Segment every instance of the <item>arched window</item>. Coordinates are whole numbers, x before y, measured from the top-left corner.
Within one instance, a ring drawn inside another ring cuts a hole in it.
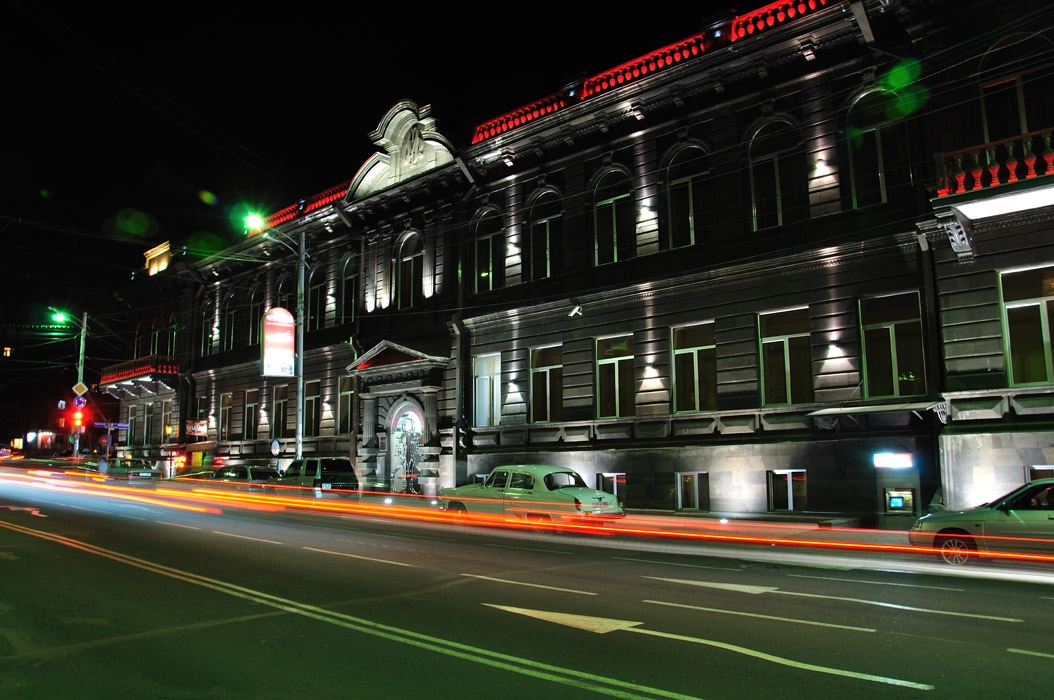
[[[760,128],[752,139],[749,149],[751,188],[753,206],[753,222],[755,231],[783,225],[804,219],[807,212],[807,185],[802,151],[796,130],[786,121],[772,121]]]
[[[206,301],[203,305],[200,318],[199,331],[199,348],[201,356],[206,356],[211,354],[213,350],[213,342],[215,334],[215,313],[212,301]]]
[[[1005,37],[994,45],[981,59],[978,72],[982,106],[983,142],[988,143],[1048,128],[1054,123],[1054,106],[1050,97],[1054,88],[1054,73],[1049,58],[1054,52],[1049,39],[1042,35],[1021,33]],[[1048,61],[1037,61],[1037,57],[1045,53]]]
[[[536,280],[548,278],[559,273],[561,266],[560,253],[563,247],[562,204],[556,192],[549,191],[539,195],[530,210],[529,255],[529,278]]]
[[[502,217],[498,212],[491,210],[484,213],[476,224],[475,249],[475,292],[480,293],[494,290],[504,286],[505,241]]]
[[[249,334],[249,345],[257,345],[260,341],[260,337],[262,330],[262,322],[265,304],[265,297],[263,289],[259,286],[255,286],[250,290],[249,301],[249,326],[248,330]]]
[[[134,354],[135,358],[141,358],[149,355],[149,343],[150,339],[149,330],[144,323],[140,323],[136,327],[134,346]]]
[[[235,294],[230,294],[224,300],[221,313],[222,345],[222,350],[226,351],[234,348],[238,339],[239,331],[238,321],[241,315]]]
[[[594,193],[595,262],[597,266],[626,260],[635,256],[636,241],[635,236],[636,217],[630,178],[620,171],[612,171],[605,175],[598,184]]]
[[[313,270],[309,277],[306,302],[305,317],[306,330],[310,331],[317,330],[324,327],[326,314],[326,272],[324,266],[320,265]]]
[[[674,158],[667,171],[669,226],[665,242],[667,249],[686,247],[702,241],[706,214],[705,198],[706,194],[705,180],[709,167],[706,153],[702,149],[695,147],[681,149]]]
[[[342,267],[341,278],[341,321],[346,324],[354,321],[359,298],[359,255],[352,254],[346,258]]]
[[[423,240],[419,234],[413,233],[406,237],[400,246],[397,260],[398,264],[398,297],[397,301],[399,309],[408,309],[420,302],[423,292]]]
[[[859,208],[887,202],[890,194],[910,186],[910,158],[906,128],[902,121],[896,93],[877,90],[868,93],[857,100],[850,109],[847,117],[846,130],[849,145],[853,206]]]
[[[295,318],[297,314],[296,301],[296,280],[288,276],[283,276],[278,282],[276,298],[276,306],[283,308],[290,312]]]

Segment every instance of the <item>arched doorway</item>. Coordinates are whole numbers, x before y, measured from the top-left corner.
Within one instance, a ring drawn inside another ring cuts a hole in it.
[[[420,461],[420,450],[424,437],[425,428],[423,411],[415,401],[405,400],[396,406],[390,415],[392,416],[389,428],[390,441],[391,491],[395,493],[421,493],[418,477],[418,465]]]

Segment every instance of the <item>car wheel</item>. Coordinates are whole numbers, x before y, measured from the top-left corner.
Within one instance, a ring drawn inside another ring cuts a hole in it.
[[[968,562],[975,549],[973,541],[969,536],[953,534],[949,535],[940,536],[937,541],[937,547],[939,550],[939,558],[949,565],[960,566]]]
[[[455,502],[447,506],[446,511],[456,516],[461,516],[467,514],[467,510],[463,504],[459,502]]]

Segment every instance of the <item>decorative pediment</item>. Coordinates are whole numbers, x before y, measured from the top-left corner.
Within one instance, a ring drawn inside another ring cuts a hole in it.
[[[381,152],[376,153],[363,164],[353,180],[345,198],[346,202],[350,203],[420,175],[434,169],[454,162],[452,144],[435,130],[435,120],[430,117],[430,106],[418,107],[414,102],[407,100],[395,104],[381,120],[376,130],[369,135],[371,139]]]
[[[368,371],[410,365],[445,366],[450,362],[449,358],[429,355],[390,341],[384,340],[362,355],[353,363],[347,367],[347,371],[352,374],[363,373]]]

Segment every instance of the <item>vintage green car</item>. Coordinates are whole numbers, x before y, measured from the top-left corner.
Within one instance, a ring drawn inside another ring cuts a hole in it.
[[[590,488],[576,472],[569,468],[545,465],[513,465],[495,468],[482,483],[442,489],[440,493],[440,507],[448,512],[510,517],[539,522],[577,522],[602,523],[624,517],[625,513],[615,495]]]

